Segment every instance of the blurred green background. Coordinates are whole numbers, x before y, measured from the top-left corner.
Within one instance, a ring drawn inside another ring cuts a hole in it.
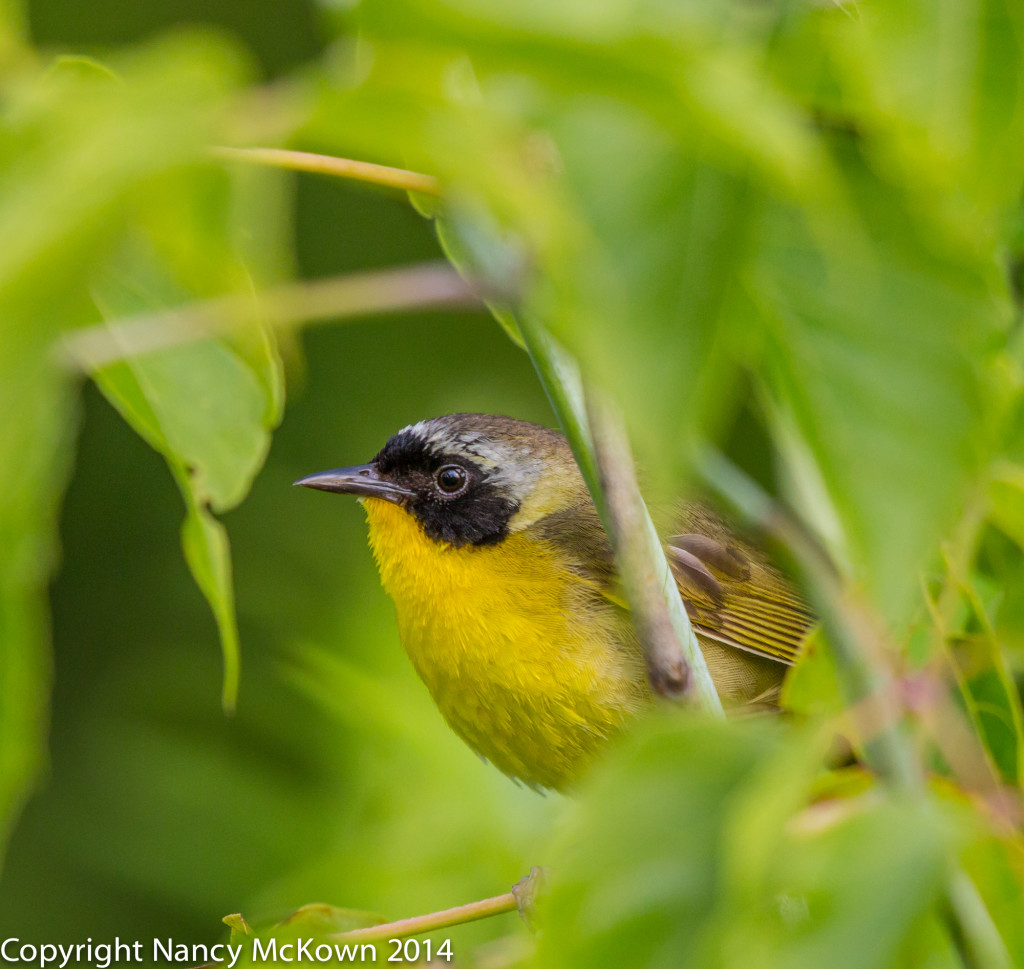
[[[211,612],[188,573],[180,549],[181,500],[164,463],[87,384],[76,466],[61,518],[62,563],[53,588],[55,674],[49,771],[16,830],[0,884],[2,931],[39,942],[165,937],[211,942],[220,938],[219,916],[239,910],[254,919],[286,914],[304,903],[322,901],[399,917],[504,891],[534,863],[553,801],[525,792],[478,760],[446,728],[401,651],[389,601],[379,587],[358,505],[290,487],[303,473],[369,459],[392,431],[423,417],[456,410],[505,412],[549,423],[552,418],[530,365],[485,313],[410,315],[306,331],[290,370],[288,411],[250,497],[225,519],[233,545],[244,666],[238,715],[226,719],[220,708],[220,657]],[[108,0],[85,6],[71,0],[30,5],[32,37],[44,48],[97,53],[179,23],[210,23],[231,31],[270,76],[320,51],[316,9],[302,2],[132,3]],[[294,237],[300,275],[313,276],[441,257],[431,226],[399,198],[314,176],[296,176]],[[478,938],[504,929],[498,924],[460,930]]]

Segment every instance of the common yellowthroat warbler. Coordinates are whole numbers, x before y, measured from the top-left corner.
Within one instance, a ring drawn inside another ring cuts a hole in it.
[[[565,789],[613,734],[651,701],[642,652],[617,584],[612,550],[565,437],[541,426],[502,416],[455,414],[423,421],[396,432],[369,464],[315,473],[295,483],[311,488],[358,496],[368,517],[370,543],[385,588],[395,603],[401,638],[410,658],[450,726],[476,751],[509,775],[534,786]],[[727,704],[771,703],[812,619],[797,595],[757,550],[737,541],[708,509],[692,504],[685,509],[684,532],[666,540],[673,569],[716,687]]]

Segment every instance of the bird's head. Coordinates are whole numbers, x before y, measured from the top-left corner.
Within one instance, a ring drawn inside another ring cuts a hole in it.
[[[590,501],[581,476],[563,435],[542,426],[503,416],[462,413],[427,419],[396,432],[368,464],[320,472],[303,478],[295,483],[309,488],[395,503],[416,519],[429,539],[456,547],[492,545],[550,515]]]

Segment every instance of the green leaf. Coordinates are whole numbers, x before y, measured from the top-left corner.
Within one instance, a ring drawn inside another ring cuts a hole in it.
[[[990,481],[988,497],[991,520],[1017,544],[1020,548],[1024,549],[1024,467],[1018,464],[1005,461],[999,463],[993,471]]]
[[[22,0],[0,0],[0,63],[5,63],[17,56],[24,56],[24,41],[27,34],[25,23],[26,17]]]
[[[1024,777],[1024,720],[1019,692],[991,627],[985,619],[983,632],[959,637],[954,641],[951,657],[968,714],[979,737],[987,750],[998,773],[1007,783],[1019,785]]]
[[[230,931],[229,944],[234,946],[239,945],[245,945],[249,937],[253,935],[252,930],[242,914],[238,913],[223,917],[222,922],[229,927]]]
[[[280,961],[288,961],[297,944],[301,943],[309,947],[309,951],[315,952],[318,945],[327,946],[334,952],[355,952],[361,961],[373,961],[384,956],[383,943],[345,943],[332,939],[328,941],[325,937],[362,928],[383,924],[385,920],[377,915],[363,911],[338,907],[321,903],[312,903],[303,906],[272,927],[259,930],[255,934],[261,941],[262,950],[257,950],[252,941],[253,932],[243,920],[241,926],[232,925],[231,943],[242,945],[240,966],[259,965],[266,961],[258,958],[259,951],[267,952],[272,943],[281,954]],[[364,945],[378,954],[372,960],[365,953]],[[241,919],[241,916],[229,916],[228,919]]]
[[[1019,196],[1021,163],[1006,150],[1019,139],[1024,123],[1024,106],[1020,98],[1024,77],[1020,55],[1024,14],[1017,5],[985,0],[928,3],[923,0],[900,0],[847,19],[836,38],[836,69],[842,76],[848,99],[878,135],[871,147],[874,164],[889,177],[905,182],[922,205],[919,213],[940,233],[961,243],[984,232],[992,239],[1002,230],[1000,209]]]
[[[966,872],[976,886],[1006,948],[1010,954],[1014,966],[1024,965],[1024,925],[1019,917],[1021,885],[1024,881],[1024,854],[1018,838],[1011,835],[998,836],[985,824],[964,851],[964,865]]]
[[[794,915],[782,910],[782,919],[769,921],[747,937],[762,953],[754,964],[790,966],[794,969],[812,969],[826,962],[840,969],[863,969],[901,964],[900,951],[916,944],[932,906],[941,898],[950,840],[946,825],[923,804],[893,803],[875,806],[859,812],[815,837],[794,839],[784,858],[777,857],[781,870],[773,874],[780,894],[775,897],[797,903]],[[947,965],[953,964],[950,944],[938,935],[925,947],[932,958],[943,957]]]
[[[225,511],[237,505],[263,461],[269,441],[264,419],[268,409],[264,389],[248,365],[223,342],[205,340],[143,355],[114,366],[121,372],[109,381],[100,370],[96,380],[125,416],[151,444],[172,456],[188,472],[188,490],[201,502],[208,503],[215,511]]]
[[[834,717],[842,712],[844,705],[840,682],[834,659],[824,640],[820,630],[816,630],[808,637],[795,665],[786,675],[780,702],[784,708],[803,715],[822,717]]]
[[[892,224],[891,242],[850,238],[822,247],[801,217],[778,208],[764,221],[754,285],[770,338],[764,380],[775,406],[769,414],[783,456],[789,458],[794,427],[814,460],[842,528],[839,545],[832,541],[833,552],[889,618],[905,620],[916,607],[919,574],[941,535],[949,529],[982,455],[978,432],[987,396],[979,375],[986,345],[999,333],[1007,308],[1005,293],[992,289],[975,267],[938,259],[901,234],[895,223],[900,199],[890,198],[892,211],[883,224]],[[795,491],[793,502],[799,511],[801,492]],[[880,203],[889,193],[877,185]],[[850,178],[859,177],[851,163]]]
[[[190,502],[189,511],[182,528],[182,544],[187,563],[197,584],[213,610],[220,638],[224,665],[222,705],[226,712],[233,712],[237,704],[240,673],[240,650],[234,602],[230,548],[226,528],[204,508]]]
[[[311,903],[301,907],[275,926],[275,933],[279,930],[285,930],[297,936],[314,936],[340,933],[384,923],[385,919],[375,914],[348,908],[341,908],[321,903]]]
[[[208,511],[228,511],[243,499],[269,448],[269,431],[279,418],[279,403],[274,396],[276,366],[271,359],[271,343],[251,344],[249,349],[262,353],[262,378],[232,344],[223,339],[202,339],[139,355],[97,370],[93,376],[100,389],[138,433],[167,459],[189,509],[182,535],[187,563],[215,615],[224,659],[223,706],[232,711],[237,701],[240,659],[227,533]],[[108,320],[181,303],[160,264],[140,246],[95,290],[97,301]],[[116,339],[116,325],[108,330]]]
[[[0,410],[11,416],[0,435],[0,545],[5,552],[0,557],[0,854],[37,775],[45,764],[51,668],[47,587],[57,560],[57,516],[74,449],[75,402],[66,376],[57,372],[49,356],[52,321],[31,314],[32,304],[9,300],[12,287],[0,279]]]
[[[188,564],[215,615],[224,657],[223,706],[230,711],[237,704],[239,653],[227,535],[209,513],[231,510],[245,497],[269,447],[269,431],[280,421],[284,398],[282,365],[272,333],[260,320],[254,299],[251,316],[221,338],[197,339],[194,333],[182,333],[181,342],[151,353],[135,353],[92,374],[98,386],[136,431],[166,458],[189,508],[182,539]],[[205,159],[209,138],[192,146],[191,155],[168,152],[166,160],[135,193],[130,229],[94,278],[93,296],[106,321],[121,320],[175,308],[198,298],[253,295],[254,283],[244,260],[264,278],[273,280],[288,273],[287,259],[283,258],[284,223],[272,173],[229,172]],[[112,348],[118,349],[119,332],[116,326],[108,328]],[[132,92],[130,78],[122,85]],[[193,124],[204,117],[196,111]]]
[[[17,47],[11,4],[0,13],[0,98],[4,105],[0,146],[0,321],[0,405],[8,417],[0,434],[0,545],[5,550],[0,563],[0,842],[5,839],[45,757],[50,669],[47,589],[57,557],[56,520],[74,446],[75,410],[70,376],[58,370],[56,351],[61,332],[94,319],[87,297],[87,281],[125,225],[128,199],[156,173],[198,154],[207,140],[211,113],[229,91],[235,66],[214,42],[200,49],[182,41],[154,45],[123,60],[123,83],[81,61],[46,70]]]
[[[720,878],[723,806],[732,803],[763,758],[779,753],[781,736],[777,731],[728,728],[714,724],[662,719],[635,732],[590,779],[570,814],[569,826],[550,864],[550,895],[539,899],[540,935],[540,966],[589,967],[636,965],[659,967],[696,965],[695,959],[714,914]]]
[[[678,720],[647,725],[628,740],[585,786],[552,868],[551,895],[543,904],[539,964],[563,969],[642,965],[653,967],[761,967],[872,969],[901,965],[899,954],[922,939],[931,907],[941,895],[948,855],[959,844],[956,824],[938,804],[921,800],[883,802],[869,795],[838,800],[819,813],[803,808],[822,749],[809,736],[766,725],[716,725]],[[941,934],[922,945],[934,956],[951,951]]]

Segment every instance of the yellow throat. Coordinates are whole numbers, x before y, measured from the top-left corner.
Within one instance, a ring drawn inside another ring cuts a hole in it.
[[[564,789],[590,759],[646,701],[648,693],[642,660],[627,616],[604,598],[598,585],[574,572],[557,546],[520,531],[493,545],[455,547],[430,540],[414,517],[396,504],[377,498],[362,498],[369,524],[369,541],[386,591],[394,599],[402,643],[449,725],[474,749],[504,772],[534,786]]]

